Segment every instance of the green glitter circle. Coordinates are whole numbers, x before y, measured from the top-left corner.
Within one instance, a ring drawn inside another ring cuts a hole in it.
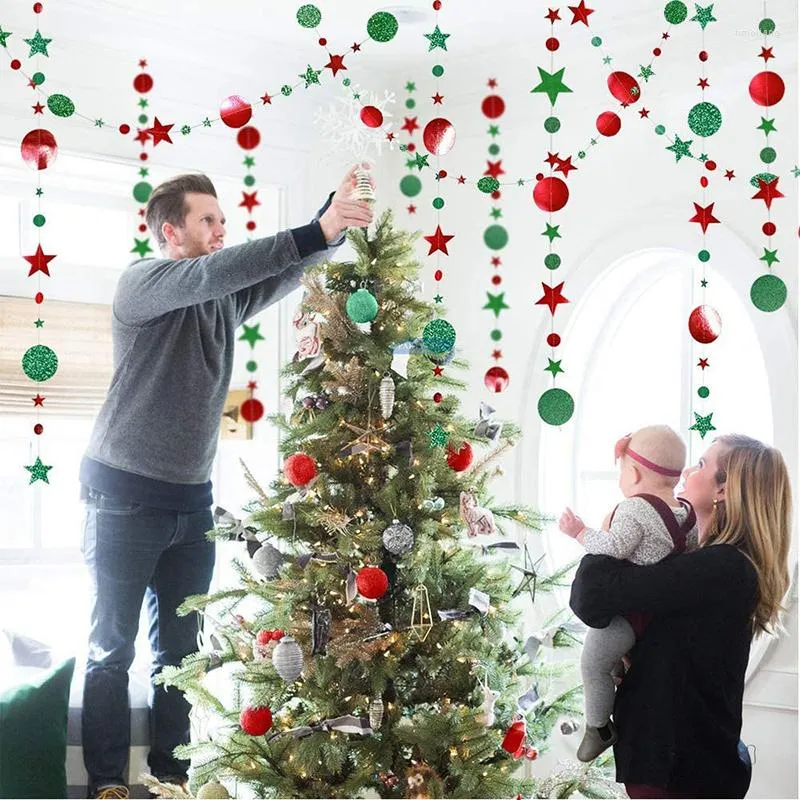
[[[42,85],[45,81],[45,75],[41,72],[37,72],[33,74],[31,79],[36,86]]]
[[[538,403],[538,411],[542,420],[548,424],[555,426],[559,426],[565,424],[572,416],[574,412],[574,401],[570,394],[563,389],[553,388],[544,392],[540,397]]]
[[[280,90],[282,95],[287,97],[291,95],[293,90],[291,85],[285,84],[287,85],[282,86]]]
[[[367,32],[371,39],[377,42],[388,42],[396,35],[398,28],[398,23],[395,17],[391,14],[387,12],[377,12],[368,20],[367,27]]]
[[[423,347],[432,353],[437,354],[446,353],[450,351],[454,348],[456,339],[456,332],[453,326],[444,319],[439,318],[433,320],[426,325],[423,331],[422,338]]]
[[[774,21],[770,18],[763,18],[759,23],[759,30],[762,34],[767,35],[772,34],[776,29],[776,25]]]
[[[491,155],[497,155],[500,151],[500,147],[497,143],[493,143],[489,146],[488,150]]]
[[[149,199],[153,189],[152,185],[146,182],[138,182],[133,188],[133,195],[135,200],[139,203],[145,204]]]
[[[561,125],[560,121],[558,118],[551,116],[546,119],[544,123],[545,130],[549,133],[556,133],[560,129]]]
[[[433,207],[438,210],[444,207],[445,203],[444,199],[440,197],[436,197],[432,202]]]
[[[46,221],[45,216],[41,214],[38,214],[33,217],[33,223],[36,227],[40,227],[44,226]]]
[[[561,259],[559,255],[555,253],[550,253],[544,258],[544,263],[547,268],[551,270],[557,269],[561,264]]]
[[[508,233],[504,227],[500,225],[490,225],[484,232],[484,242],[489,249],[499,250],[506,246],[509,238]]]
[[[700,398],[705,399],[709,397],[710,393],[709,387],[702,386],[698,388],[697,394]]]
[[[751,185],[756,189],[760,189],[759,183],[759,179],[764,182],[769,183],[775,180],[777,176],[771,173],[766,172],[762,173],[759,173],[753,176],[750,180]]]
[[[490,194],[498,190],[500,185],[498,180],[495,178],[490,176],[486,176],[479,179],[477,183],[477,187],[482,193]]]
[[[443,66],[436,64],[432,69],[432,74],[436,77],[441,77],[445,71]]]
[[[253,186],[256,182],[256,180],[255,176],[251,175],[247,175],[244,179],[244,184],[249,187]]]
[[[320,10],[314,5],[308,4],[300,7],[297,12],[296,17],[299,24],[305,28],[315,28],[319,25],[322,16]]]
[[[25,352],[22,359],[22,368],[25,374],[31,379],[38,382],[42,382],[48,380],[56,373],[58,366],[58,359],[54,351],[50,348],[43,345],[34,345]]]
[[[377,315],[379,306],[376,298],[366,288],[361,288],[350,295],[347,300],[345,309],[348,317],[355,323],[364,323],[373,321]]]
[[[422,183],[419,177],[413,174],[410,174],[403,177],[400,182],[400,189],[404,196],[409,197],[415,197],[422,189]]]
[[[491,331],[490,335],[492,340],[496,342],[496,341],[500,341],[502,337],[502,333],[499,329],[495,329]]]
[[[349,78],[344,78],[342,82],[345,87],[349,87],[351,83],[351,79]]]
[[[602,42],[602,38],[598,36],[594,36],[591,40],[591,44],[596,47],[597,47],[601,46]]]
[[[658,124],[655,128],[655,133],[658,135],[663,135],[665,132],[665,126]]]
[[[247,371],[251,372],[251,373],[256,371],[258,367],[257,362],[251,360],[246,363],[246,367]]]
[[[664,9],[664,15],[666,20],[671,24],[680,24],[685,20],[688,14],[688,10],[686,5],[678,0],[674,0],[668,2]]]
[[[405,105],[407,109],[412,109],[416,106],[416,102],[413,98],[409,98],[405,100]]]
[[[60,94],[49,95],[47,102],[47,108],[56,116],[66,118],[71,116],[75,111],[74,103],[67,96]]]
[[[776,150],[771,147],[764,147],[760,152],[760,157],[763,162],[768,164],[774,162],[777,156]]]
[[[148,116],[144,114],[143,114],[138,117],[138,120],[139,124],[146,124],[148,121]]]
[[[750,297],[755,307],[764,312],[772,312],[781,308],[785,303],[787,296],[787,288],[783,280],[774,274],[768,273],[757,278],[751,286]]]
[[[710,252],[704,249],[698,252],[698,258],[701,262],[705,263],[709,261],[711,257]]]
[[[582,159],[586,157],[586,152],[582,150],[580,150],[577,155],[579,159]]]
[[[701,137],[707,137],[712,135],[718,131],[722,124],[722,116],[718,107],[711,103],[704,101],[694,106],[690,111],[688,117],[688,125],[692,132]]]

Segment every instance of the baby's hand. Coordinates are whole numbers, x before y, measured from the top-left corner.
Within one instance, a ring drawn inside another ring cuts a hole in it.
[[[608,532],[610,531],[610,527],[612,518],[614,512],[612,511],[607,514],[602,523],[601,530]]]
[[[581,519],[577,516],[567,507],[559,519],[559,527],[562,532],[573,538],[577,538],[586,527]]]

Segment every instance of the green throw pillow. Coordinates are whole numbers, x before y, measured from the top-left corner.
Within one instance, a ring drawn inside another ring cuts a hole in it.
[[[42,673],[28,683],[9,689],[0,695],[0,798],[65,798],[67,790],[66,768],[67,722],[70,687],[75,664],[75,658],[70,658],[59,665]]]

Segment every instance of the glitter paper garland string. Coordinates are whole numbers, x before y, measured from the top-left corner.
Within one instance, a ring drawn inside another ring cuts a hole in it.
[[[414,171],[417,163],[413,160],[406,160],[405,167],[409,172],[401,179],[399,187],[402,194],[411,201],[422,192],[423,186],[420,178]],[[404,117],[404,121],[401,131],[407,132],[407,140],[404,144],[407,153],[411,154],[415,153],[417,146],[413,140],[415,131],[419,129],[418,121],[416,116],[410,117]],[[405,109],[411,112],[416,108],[416,101],[412,95],[416,90],[416,82],[409,80],[404,87],[408,95],[405,101]],[[409,215],[415,214],[417,210],[416,205],[410,201],[406,209]]]
[[[149,181],[149,168],[143,165],[138,168],[137,180],[132,191],[133,197],[138,205],[137,214],[137,231],[133,238],[133,246],[129,253],[136,253],[139,258],[144,258],[154,252],[145,220],[146,206],[152,192],[153,188]],[[150,103],[145,96],[151,91],[154,85],[154,81],[150,74],[143,71],[148,65],[147,60],[143,58],[138,61],[138,66],[141,71],[134,78],[132,84],[135,91],[139,96],[137,101],[138,111],[137,121],[140,126],[144,126],[149,122],[149,118],[145,111]],[[133,140],[141,146],[138,158],[142,162],[146,162],[149,157],[145,149],[149,137],[144,132],[144,128],[137,128],[137,135]],[[130,133],[130,126],[123,124],[126,133]]]

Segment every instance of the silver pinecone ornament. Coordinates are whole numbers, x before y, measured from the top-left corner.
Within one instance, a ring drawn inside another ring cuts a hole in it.
[[[390,375],[386,375],[381,381],[379,389],[379,395],[381,410],[384,419],[390,418],[393,412],[395,400],[395,385],[393,380]]]
[[[371,702],[369,708],[369,719],[370,725],[373,731],[377,731],[380,727],[382,723],[384,712],[384,705],[382,699],[379,697],[375,697]]]
[[[292,683],[299,677],[303,669],[303,657],[301,649],[298,643],[291,636],[284,636],[275,648],[272,657],[272,662],[274,667],[281,678],[287,683]]]

